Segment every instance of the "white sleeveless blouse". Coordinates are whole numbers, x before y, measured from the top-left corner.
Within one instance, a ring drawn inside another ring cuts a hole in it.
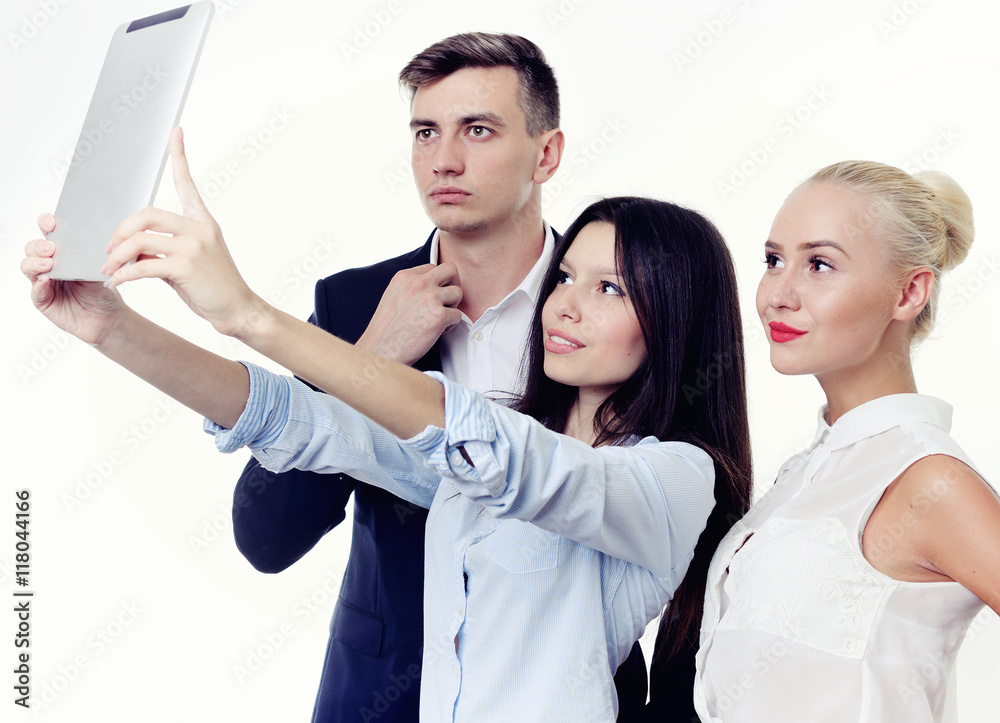
[[[984,605],[978,597],[957,583],[911,583],[894,580],[874,569],[862,554],[861,535],[871,513],[887,486],[915,461],[932,454],[944,454],[973,465],[949,435],[952,407],[937,399],[913,393],[881,397],[848,412],[831,427],[820,411],[819,430],[811,446],[785,463],[774,485],[722,541],[710,565],[694,693],[696,708],[703,722],[820,721],[836,722],[875,721],[937,722],[954,719],[954,701],[946,699],[955,657],[971,620]],[[932,504],[943,487],[927,496],[926,505]]]

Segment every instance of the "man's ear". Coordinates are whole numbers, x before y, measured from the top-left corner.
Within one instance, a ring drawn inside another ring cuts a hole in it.
[[[893,318],[902,321],[914,319],[918,316],[930,299],[935,283],[935,279],[933,271],[930,267],[922,266],[908,273],[901,281],[899,288],[899,296],[895,313]]]
[[[557,128],[543,133],[539,136],[539,143],[540,157],[533,176],[534,183],[541,184],[549,180],[556,172],[560,164],[565,144],[564,133]]]

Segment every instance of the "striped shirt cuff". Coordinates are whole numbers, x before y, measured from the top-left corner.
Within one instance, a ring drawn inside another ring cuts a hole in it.
[[[497,430],[489,407],[492,403],[475,391],[448,380],[439,372],[424,372],[443,384],[445,391],[445,429],[429,426],[418,435],[402,442],[406,446],[423,455],[427,466],[441,474],[452,479],[478,481],[479,475],[474,467],[467,462],[458,448],[479,442],[489,446],[497,439]]]
[[[231,453],[245,446],[256,449],[270,446],[278,439],[288,418],[291,392],[290,387],[291,378],[277,375],[251,363],[240,361],[249,371],[250,389],[245,409],[232,429],[227,429],[206,418],[203,423],[204,432],[214,435],[217,449],[221,452]]]

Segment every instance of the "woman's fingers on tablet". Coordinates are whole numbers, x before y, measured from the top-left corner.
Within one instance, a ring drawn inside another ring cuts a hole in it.
[[[20,265],[22,273],[31,280],[38,275],[50,271],[53,263],[52,258],[55,246],[52,242],[42,239],[35,239],[27,243],[25,247],[25,256]]]
[[[188,218],[153,207],[146,207],[122,221],[113,233],[107,248],[109,252],[121,242],[137,233],[148,231],[174,235],[191,234],[196,232],[200,224]]]
[[[40,230],[46,234],[51,232],[56,227],[54,215],[47,213],[40,215],[37,222]]]
[[[214,219],[209,212],[191,176],[184,148],[182,128],[176,127],[170,136],[169,147],[172,163],[172,168],[175,187],[185,216],[198,221],[214,223]]]
[[[146,278],[159,278],[169,281],[173,280],[177,275],[176,263],[171,259],[167,258],[147,256],[133,263],[121,266],[114,271],[104,285],[109,288],[114,288],[125,282]]]
[[[160,260],[168,254],[175,254],[178,250],[178,243],[174,237],[140,231],[115,243],[101,272],[113,276],[105,286],[113,287],[124,281],[140,277],[130,277],[126,278],[118,274],[125,264],[136,259]]]

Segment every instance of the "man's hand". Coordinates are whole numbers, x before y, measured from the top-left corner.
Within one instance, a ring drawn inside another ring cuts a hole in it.
[[[458,271],[455,265],[447,262],[439,265],[427,264],[398,272],[387,287],[367,328],[356,345],[385,357],[409,365],[417,361],[430,349],[440,336],[458,324],[463,314],[456,308],[461,301],[463,293],[459,285]]]
[[[221,333],[237,336],[252,325],[263,309],[263,302],[249,288],[239,273],[223,239],[221,229],[208,211],[189,172],[180,129],[175,129],[169,142],[175,186],[182,205],[183,216],[150,207],[142,210],[122,222],[114,232],[108,246],[109,258],[102,272],[110,275],[107,285],[112,289],[125,282],[141,278],[161,278],[169,284],[193,311],[207,320]]]
[[[127,308],[116,291],[104,287],[100,282],[56,280],[51,279],[45,274],[52,270],[55,243],[44,239],[28,241],[20,268],[31,283],[31,298],[36,308],[60,328],[89,344],[98,345],[107,336],[107,332],[116,325]],[[55,218],[49,214],[43,214],[38,220],[39,229],[46,235],[55,228]]]

